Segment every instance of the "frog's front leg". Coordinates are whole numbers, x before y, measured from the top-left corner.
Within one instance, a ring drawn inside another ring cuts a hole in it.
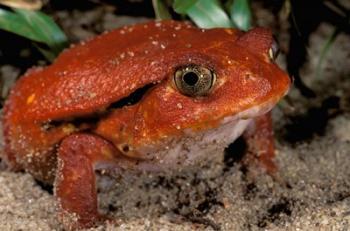
[[[118,153],[114,146],[107,141],[96,135],[80,133],[82,134],[74,134],[69,136],[63,140],[58,150],[58,165],[54,187],[56,198],[57,196],[60,212],[61,219],[67,229],[73,229],[90,227],[103,220],[103,216],[98,213],[98,209],[95,174],[96,167],[115,167],[116,159],[116,153]]]
[[[271,114],[270,112],[265,114],[254,119],[253,123],[250,125],[244,134],[244,138],[246,139],[248,147],[248,152],[246,157],[244,161],[247,162],[248,165],[257,161],[259,165],[271,175],[274,176],[277,170],[277,167],[274,161],[275,151],[274,138],[274,134],[272,126]]]

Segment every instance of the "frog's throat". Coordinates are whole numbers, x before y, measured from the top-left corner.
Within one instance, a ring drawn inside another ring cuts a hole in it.
[[[146,170],[156,170],[176,168],[180,168],[185,166],[202,164],[206,163],[221,154],[226,147],[240,136],[246,129],[255,117],[261,116],[271,110],[275,103],[276,102],[269,102],[248,109],[235,115],[224,117],[221,121],[220,125],[214,128],[200,131],[194,131],[190,129],[185,129],[184,134],[180,137],[174,137],[157,144],[157,146],[145,146],[141,147],[136,151],[145,157],[147,154],[147,159],[140,167]]]

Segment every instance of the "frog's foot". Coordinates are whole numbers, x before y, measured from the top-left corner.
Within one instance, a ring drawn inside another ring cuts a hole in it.
[[[95,174],[94,170],[98,167],[101,168],[116,167],[116,156],[114,156],[117,152],[113,145],[101,138],[95,135],[82,133],[71,135],[64,139],[61,144],[58,151],[58,167],[54,187],[55,195],[57,198],[60,211],[60,217],[65,227],[70,230],[74,230],[80,228],[87,228],[96,225],[107,218],[99,213],[98,208]]]
[[[272,177],[278,181],[280,177],[278,175],[278,167],[274,161],[275,152],[274,137],[271,118],[270,112],[266,114],[256,118],[251,125],[244,134],[244,138],[245,138],[247,142],[248,148],[246,156],[243,160],[243,164],[248,167],[248,173],[254,177],[257,173],[252,170],[252,166],[256,165],[260,166],[264,170]]]

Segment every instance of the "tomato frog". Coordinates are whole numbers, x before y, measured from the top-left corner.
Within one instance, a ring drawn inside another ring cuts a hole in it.
[[[210,160],[242,134],[247,140],[249,154],[268,172],[275,171],[273,134],[269,112],[273,107],[288,91],[290,84],[290,77],[275,64],[278,48],[269,29],[257,28],[244,32],[238,30],[221,28],[211,29],[199,29],[188,23],[169,20],[150,22],[128,26],[108,32],[63,51],[52,65],[42,68],[32,68],[16,82],[4,106],[3,121],[5,146],[2,157],[12,169],[27,171],[40,181],[54,185],[54,194],[58,202],[61,220],[67,228],[73,229],[93,226],[105,217],[98,212],[95,170],[106,170],[118,172],[132,171],[139,172],[175,170]]]

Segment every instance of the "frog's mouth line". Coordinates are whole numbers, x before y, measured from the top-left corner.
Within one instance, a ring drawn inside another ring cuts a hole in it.
[[[270,100],[270,101],[263,103],[253,107],[247,109],[234,115],[224,117],[221,121],[221,125],[223,125],[233,120],[243,120],[252,119],[265,114],[271,110],[276,105],[276,101],[278,100]]]

